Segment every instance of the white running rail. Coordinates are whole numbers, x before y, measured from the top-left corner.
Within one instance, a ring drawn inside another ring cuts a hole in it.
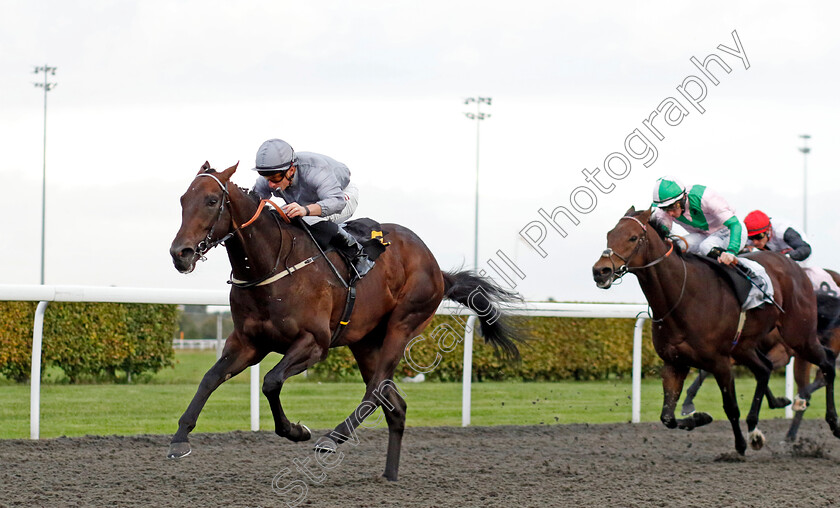
[[[39,439],[40,411],[40,385],[43,320],[48,302],[93,302],[208,305],[222,306],[229,305],[229,292],[224,290],[194,290],[68,286],[0,285],[0,301],[40,301],[36,311],[33,338],[30,404],[30,439]],[[635,319],[633,350],[632,385],[632,423],[640,422],[640,404],[642,332],[648,306],[641,304],[579,304],[557,303],[527,303],[506,309],[513,315],[526,316],[586,318],[622,318]],[[465,336],[462,406],[462,426],[470,425],[472,361],[472,348],[476,314],[457,304],[445,301],[437,312],[444,315],[467,316]],[[259,396],[260,392],[259,365],[250,368],[251,430],[259,430]],[[791,383],[788,388],[789,397],[793,397]]]

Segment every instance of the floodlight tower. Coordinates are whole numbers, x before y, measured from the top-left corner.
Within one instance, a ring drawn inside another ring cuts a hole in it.
[[[476,122],[476,154],[475,203],[474,238],[474,268],[478,271],[478,245],[479,223],[479,178],[480,132],[480,123],[492,115],[481,112],[481,104],[492,105],[492,97],[471,97],[464,100],[465,106],[475,102],[476,107],[476,111],[464,113],[467,118]]]
[[[806,145],[811,136],[807,134],[803,134],[803,135],[798,136],[803,139],[803,146],[798,149],[803,153],[803,230],[807,235],[807,196],[808,192],[807,185],[807,156],[812,149]]]
[[[57,68],[46,65],[40,67],[36,66],[33,74],[44,73],[44,83],[34,83],[35,87],[44,89],[44,112],[43,135],[43,156],[42,179],[42,213],[41,236],[41,249],[40,282],[42,286],[45,282],[45,212],[46,190],[46,156],[47,112],[47,95],[58,83],[48,81],[48,76],[54,76]]]

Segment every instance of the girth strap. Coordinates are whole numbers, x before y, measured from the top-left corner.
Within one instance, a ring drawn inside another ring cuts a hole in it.
[[[741,310],[738,325],[736,333],[732,343],[731,350],[735,348],[739,340],[745,323],[746,317],[746,311]]]
[[[272,283],[314,262],[321,255],[317,255],[306,259],[295,265],[264,280],[257,282],[249,282],[237,279],[231,276],[229,283],[238,287],[251,287],[267,285]]]
[[[345,328],[349,324],[351,315],[354,308],[356,297],[356,286],[349,286],[347,293],[347,297],[344,311],[338,325],[334,331],[331,338],[330,347],[334,346]]]

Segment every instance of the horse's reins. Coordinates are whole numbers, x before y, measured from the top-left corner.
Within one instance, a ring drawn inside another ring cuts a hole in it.
[[[603,252],[601,257],[607,257],[613,265],[613,280],[620,279],[627,273],[632,270],[642,270],[654,266],[670,256],[674,249],[674,242],[670,241],[670,249],[663,255],[653,261],[638,267],[629,267],[628,263],[639,251],[643,243],[647,242],[647,225],[643,223],[636,218],[631,216],[624,216],[619,220],[624,219],[632,220],[638,224],[642,229],[642,235],[634,248],[626,258],[617,253],[609,247]],[[687,268],[684,260],[681,258],[684,271],[684,275],[680,294],[674,306],[659,319],[653,318],[651,311],[651,320],[654,322],[661,322],[675,310],[681,302],[684,295],[687,281]],[[623,263],[620,267],[616,268],[612,260],[613,255],[619,258]]]
[[[230,196],[227,186],[227,181],[223,184],[213,173],[201,173],[196,177],[210,177],[220,186],[224,194],[224,199],[220,202],[219,212],[206,237],[197,246],[197,253],[202,260],[206,252],[230,239],[234,234],[241,233],[241,230],[251,225],[257,220],[266,204],[271,204],[285,222],[291,222],[285,214],[282,209],[269,199],[261,200],[253,217],[239,227],[231,214],[231,221],[234,227],[231,231],[219,240],[213,241],[212,235],[224,211],[225,201],[230,205]],[[312,263],[317,259],[318,255],[310,257],[283,271],[275,274],[282,256],[282,243],[272,270],[264,276],[253,281],[245,281],[234,278],[232,273],[228,282],[236,287],[247,288],[270,284]]]
[[[315,239],[305,221],[300,220],[301,225],[318,249],[320,254],[312,256],[285,270],[275,274],[282,254],[282,243],[278,250],[278,254],[273,268],[268,274],[261,278],[250,282],[235,279],[232,274],[228,282],[236,287],[247,288],[268,285],[302,268],[311,264],[319,257],[323,257],[327,262],[336,276],[347,291],[347,295],[344,311],[331,339],[331,345],[335,344],[342,332],[347,326],[355,304],[355,286],[347,283],[326,255],[324,251]],[[200,173],[197,177],[207,176],[211,178],[220,186],[224,193],[224,198],[220,205],[219,212],[205,239],[198,243],[197,250],[200,258],[204,259],[203,254],[218,245],[223,243],[237,233],[241,234],[241,230],[255,222],[267,204],[271,204],[285,222],[290,223],[291,221],[281,208],[269,199],[264,199],[260,201],[254,216],[239,227],[231,213],[231,221],[235,228],[218,241],[212,241],[213,232],[224,211],[224,203],[227,202],[230,206],[230,196],[227,186],[227,182],[223,183],[212,173]],[[281,189],[284,199],[289,201]]]

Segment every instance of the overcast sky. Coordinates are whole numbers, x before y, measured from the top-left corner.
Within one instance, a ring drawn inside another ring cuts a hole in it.
[[[480,137],[480,266],[494,275],[487,263],[501,249],[526,278],[513,278],[526,298],[578,301],[644,301],[634,277],[606,292],[594,287],[590,268],[605,247],[605,234],[629,206],[649,207],[653,181],[666,174],[714,188],[733,204],[741,218],[754,208],[802,223],[803,165],[799,134],[812,134],[808,168],[808,228],[818,265],[840,269],[835,250],[840,231],[835,210],[840,156],[838,7],[831,2],[763,2],[353,1],[1,1],[0,12],[0,170],[5,190],[1,206],[4,237],[0,251],[0,284],[39,283],[44,97],[32,68],[47,64],[58,68],[48,100],[47,147],[46,284],[225,289],[229,270],[226,254],[219,248],[189,276],[176,273],[167,251],[181,221],[178,200],[205,159],[220,170],[242,161],[233,181],[250,188],[255,151],[264,140],[280,136],[300,151],[322,152],[348,164],[362,192],[358,215],[409,226],[427,242],[444,269],[472,265],[476,130],[462,99],[476,95],[493,97]],[[543,257],[520,237],[521,230],[558,206],[588,205],[584,185],[598,199],[563,238],[544,221]],[[606,175],[602,166],[609,153],[626,152],[625,139],[636,129],[648,136],[659,154],[649,168],[636,158],[620,180]],[[688,112],[675,127],[660,122],[662,141],[642,124],[669,96],[681,101]],[[676,89],[689,75],[703,79],[707,90],[699,112]],[[709,65],[720,83],[715,86],[690,62],[715,53],[732,71]],[[615,185],[602,193],[581,172],[598,168],[601,185]],[[732,32],[737,30],[745,60],[717,48],[737,48]]]

